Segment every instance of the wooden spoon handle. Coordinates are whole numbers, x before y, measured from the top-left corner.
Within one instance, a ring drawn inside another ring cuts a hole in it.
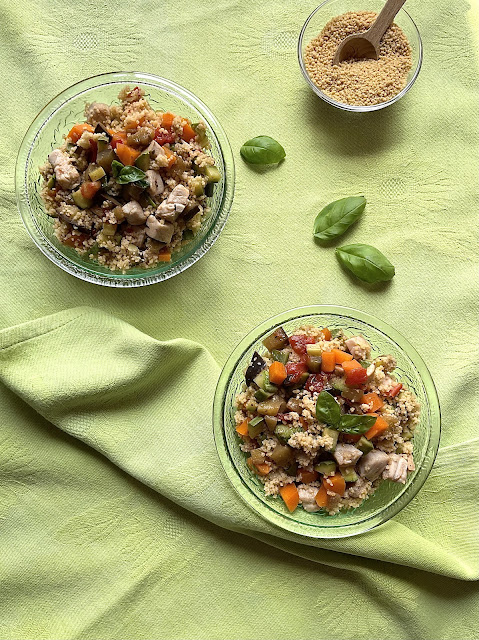
[[[368,31],[368,40],[376,47],[378,47],[381,39],[387,29],[392,23],[396,15],[404,4],[406,0],[388,0],[373,24]]]

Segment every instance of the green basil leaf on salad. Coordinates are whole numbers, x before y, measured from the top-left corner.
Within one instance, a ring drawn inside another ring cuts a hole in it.
[[[135,182],[144,181],[147,186],[146,176],[145,172],[137,167],[133,166],[124,166],[121,170],[116,178],[117,184],[125,184]],[[113,169],[113,162],[112,167]]]
[[[369,283],[373,283],[391,280],[395,274],[395,268],[390,262],[379,250],[372,246],[364,244],[352,244],[336,248],[336,255],[341,264],[360,280]]]
[[[341,416],[339,422],[336,426],[336,430],[349,434],[358,435],[366,433],[374,424],[376,421],[376,416],[360,415],[346,414]]]
[[[241,155],[245,161],[251,164],[265,165],[278,163],[285,158],[286,154],[284,148],[275,140],[268,136],[259,136],[249,140],[241,147],[240,152]]]
[[[124,166],[123,164],[116,160],[113,160],[111,165],[112,169],[112,177],[116,179],[120,174]]]
[[[314,236],[323,242],[332,240],[342,235],[353,223],[357,221],[365,209],[366,199],[362,196],[353,196],[334,201],[323,208],[317,216],[314,223]]]
[[[322,391],[318,396],[316,404],[316,417],[318,422],[330,425],[335,426],[339,423],[341,416],[340,407],[339,405],[332,395],[325,391]]]

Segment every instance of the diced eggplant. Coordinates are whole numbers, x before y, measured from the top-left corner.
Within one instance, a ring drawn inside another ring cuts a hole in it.
[[[274,416],[286,408],[286,404],[284,400],[281,396],[276,395],[259,403],[257,409],[258,414],[265,415]]]
[[[246,384],[250,386],[253,382],[255,377],[266,367],[266,363],[264,359],[255,351],[253,355],[250,363],[246,371],[245,376]]]
[[[283,348],[288,345],[289,341],[288,337],[286,333],[282,327],[278,327],[273,333],[266,337],[263,341],[263,345],[271,352],[274,350],[279,350]]]
[[[285,467],[289,467],[294,459],[294,454],[292,450],[289,446],[281,444],[277,444],[274,450],[271,452],[270,457],[274,462],[280,466]]]
[[[95,128],[94,133],[99,134],[101,134],[107,137],[108,141],[111,141],[112,137],[110,133],[108,131],[102,124],[98,123]]]

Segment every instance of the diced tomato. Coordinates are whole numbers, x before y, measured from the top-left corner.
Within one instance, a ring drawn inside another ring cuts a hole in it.
[[[389,395],[390,397],[394,397],[397,396],[400,391],[401,390],[403,385],[401,384],[399,384],[395,386],[390,390]]]
[[[310,375],[305,384],[305,389],[313,393],[315,392],[319,393],[323,391],[328,382],[328,376],[323,373],[314,374]]]
[[[127,137],[127,136],[126,132],[122,131],[116,131],[112,136],[112,138],[110,142],[112,149],[116,149],[117,144],[124,143],[122,144],[126,143]]]
[[[90,161],[91,163],[95,163],[97,158],[97,154],[98,148],[97,140],[93,139],[90,139]]]
[[[299,362],[301,363],[287,363],[286,366],[287,377],[285,381],[285,385],[290,385],[298,382],[303,374],[308,370],[306,364]]]
[[[315,339],[304,335],[292,335],[289,339],[292,348],[297,354],[302,356],[306,355],[306,345],[315,343]]]
[[[176,138],[175,134],[169,129],[166,134],[163,129],[157,128],[155,131],[154,138],[157,143],[161,145],[174,142]]]
[[[100,181],[95,181],[91,182],[87,181],[81,185],[80,191],[84,198],[88,200],[94,199],[95,194],[100,190],[101,186]]]
[[[357,387],[366,382],[367,378],[367,372],[365,368],[361,367],[361,368],[351,370],[346,376],[345,382],[349,386],[353,387]]]

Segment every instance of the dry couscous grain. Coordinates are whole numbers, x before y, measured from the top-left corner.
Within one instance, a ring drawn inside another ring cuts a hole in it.
[[[311,79],[318,88],[333,99],[344,104],[363,106],[378,104],[390,100],[405,87],[412,64],[411,47],[402,29],[394,23],[388,28],[380,43],[378,60],[370,59],[348,59],[333,66],[334,56],[339,45],[347,36],[364,32],[368,29],[377,17],[376,12],[366,11],[358,11],[345,13],[330,20],[318,36],[307,45],[304,58],[305,67]]]

